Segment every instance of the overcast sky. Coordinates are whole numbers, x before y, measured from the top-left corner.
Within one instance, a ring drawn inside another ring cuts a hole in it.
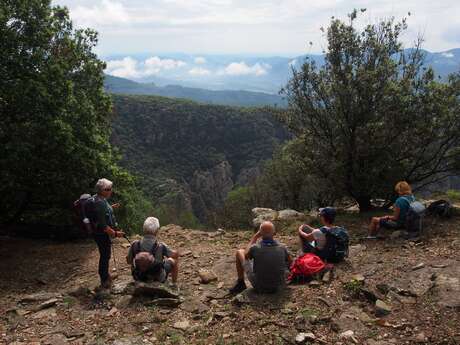
[[[379,19],[394,16],[399,19],[411,12],[408,22],[410,29],[403,38],[406,46],[410,46],[418,33],[422,33],[425,38],[424,48],[435,52],[460,47],[460,0],[454,0],[305,0],[53,0],[53,4],[66,5],[70,10],[71,16],[77,26],[94,28],[101,34],[97,51],[104,56],[116,54],[125,55],[138,53],[165,54],[175,52],[194,54],[236,54],[293,56],[308,53],[320,53],[326,43],[319,30],[321,26],[327,26],[331,16],[346,19],[346,15],[354,8],[368,8],[361,22],[374,22]],[[313,41],[313,47],[307,46],[309,41]]]

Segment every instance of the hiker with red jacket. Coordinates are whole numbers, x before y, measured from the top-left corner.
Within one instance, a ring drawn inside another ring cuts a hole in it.
[[[117,225],[113,210],[121,206],[118,204],[109,204],[108,199],[111,197],[113,184],[110,180],[103,178],[98,180],[95,187],[97,194],[94,201],[94,219],[91,220],[94,229],[93,234],[96,243],[100,254],[98,271],[101,282],[101,288],[106,289],[110,289],[112,284],[112,279],[109,272],[109,263],[111,255],[111,249],[112,247],[111,238],[120,237],[125,236],[124,232],[116,230]]]
[[[238,278],[237,282],[230,290],[230,294],[237,294],[243,291],[247,288],[244,278],[247,277],[256,292],[263,293],[273,293],[285,286],[288,269],[292,259],[288,252],[286,247],[274,239],[275,229],[273,223],[266,221],[261,224],[258,232],[253,236],[245,249],[236,250],[236,267]]]
[[[344,259],[348,254],[348,246],[349,240],[347,231],[343,228],[334,225],[336,214],[336,210],[331,207],[327,207],[319,209],[319,216],[322,227],[318,228],[314,228],[307,224],[301,225],[298,229],[298,234],[300,239],[302,252],[305,253],[313,253],[323,260],[331,262],[338,262]]]
[[[131,265],[133,278],[140,281],[157,281],[163,283],[167,280],[168,274],[171,274],[172,284],[176,285],[178,276],[179,262],[179,256],[178,252],[170,249],[166,244],[158,241],[158,234],[160,226],[159,220],[154,217],[148,217],[143,224],[144,237],[139,241],[134,241],[131,245],[126,258],[129,265]]]

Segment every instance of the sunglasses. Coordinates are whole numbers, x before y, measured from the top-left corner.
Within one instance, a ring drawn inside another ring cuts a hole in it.
[[[112,188],[107,188],[103,190],[106,191],[109,192],[107,191],[112,191]]]

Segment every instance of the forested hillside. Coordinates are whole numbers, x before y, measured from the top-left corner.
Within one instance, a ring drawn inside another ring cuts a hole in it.
[[[268,110],[207,105],[186,101],[150,96],[125,96],[113,95],[115,114],[112,142],[122,152],[122,164],[133,173],[141,176],[144,189],[151,197],[166,221],[180,221],[182,216],[189,220],[194,219],[193,214],[202,222],[206,222],[215,208],[220,206],[228,193],[236,184],[244,184],[256,175],[260,162],[271,157],[275,147],[287,138],[287,133]]]
[[[118,94],[151,95],[188,99],[199,102],[214,104],[237,106],[263,106],[267,105],[284,107],[288,104],[280,95],[273,94],[240,90],[220,90],[216,91],[199,88],[186,87],[178,85],[157,86],[153,83],[141,83],[122,78],[106,75],[105,76],[104,86],[107,92]]]

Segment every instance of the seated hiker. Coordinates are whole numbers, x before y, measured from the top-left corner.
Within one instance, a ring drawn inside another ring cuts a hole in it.
[[[314,228],[307,224],[301,225],[298,229],[298,234],[300,239],[302,251],[304,253],[312,253],[318,256],[323,260],[333,262],[337,262],[343,260],[344,257],[348,255],[348,235],[345,229],[334,225],[336,214],[336,210],[331,207],[320,208],[319,213],[320,221],[323,226],[320,228]]]
[[[257,292],[264,293],[272,293],[285,286],[286,276],[290,264],[292,259],[285,246],[274,240],[275,228],[271,222],[266,221],[261,224],[257,233],[253,235],[245,250],[241,249],[236,252],[236,268],[238,276],[237,282],[230,290],[230,294],[237,294],[243,291],[247,288],[244,280],[245,274],[250,282]]]
[[[135,280],[146,281],[157,281],[163,283],[167,280],[168,273],[171,273],[172,279],[172,283],[176,285],[178,274],[178,266],[179,256],[177,252],[170,249],[167,245],[158,241],[157,237],[160,226],[158,218],[153,217],[148,217],[145,221],[143,227],[144,236],[141,240],[135,241],[132,243],[126,258],[132,269],[132,273]]]
[[[374,239],[380,228],[395,229],[401,229],[405,227],[406,217],[410,207],[410,204],[415,201],[415,197],[413,196],[411,187],[407,182],[401,181],[396,184],[395,189],[396,193],[400,196],[396,200],[394,206],[394,211],[393,215],[389,215],[381,217],[373,217],[369,226],[369,230],[368,239]]]

